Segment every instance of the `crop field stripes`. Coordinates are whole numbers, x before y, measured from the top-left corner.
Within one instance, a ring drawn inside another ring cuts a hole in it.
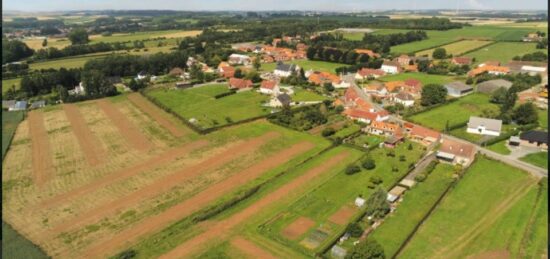
[[[52,156],[47,132],[44,125],[44,118],[42,112],[36,111],[32,111],[28,113],[29,125],[29,131],[31,136],[32,146],[32,172],[33,180],[37,186],[42,187],[51,177],[53,173]]]
[[[131,123],[125,115],[118,110],[110,101],[105,99],[97,100],[98,105],[109,118],[114,125],[118,128],[120,132],[133,147],[138,150],[142,151],[146,151],[150,150],[153,146],[152,144],[142,132]]]
[[[157,107],[151,103],[145,98],[139,94],[134,93],[129,95],[128,94],[128,99],[141,110],[147,114],[152,118],[158,123],[169,131],[173,136],[178,137],[182,137],[186,133],[179,128],[166,118],[161,109]]]
[[[273,259],[277,258],[252,242],[242,237],[236,237],[231,240],[231,245],[235,248],[241,251],[252,258]]]
[[[242,143],[233,146],[220,154],[213,155],[206,158],[202,162],[186,167],[179,171],[166,176],[128,195],[104,204],[100,206],[76,215],[73,219],[65,220],[45,233],[49,236],[59,234],[85,225],[99,220],[114,213],[119,210],[125,208],[138,204],[139,202],[163,193],[172,188],[185,181],[201,175],[204,171],[217,168],[243,155],[254,151],[267,142],[279,136],[277,132],[270,132]]]
[[[205,207],[210,203],[228,194],[233,190],[257,178],[266,172],[276,167],[289,161],[294,157],[313,148],[314,144],[307,142],[301,142],[278,152],[242,171],[226,179],[212,185],[188,199],[180,203],[157,215],[147,219],[137,225],[130,228],[120,233],[111,239],[89,249],[86,253],[87,256],[94,257],[98,256],[104,253],[113,252],[121,246],[137,239],[150,232],[157,231],[182,218],[184,218]]]
[[[78,107],[73,104],[64,104],[63,108],[73,130],[72,131],[77,139],[80,147],[84,154],[90,166],[95,166],[103,162],[103,158],[105,154],[104,150],[98,144],[99,140],[90,129],[87,125],[78,109]]]
[[[208,141],[204,140],[198,140],[200,141],[193,142],[167,151],[155,157],[148,159],[141,163],[113,172],[102,178],[64,193],[55,196],[42,202],[38,207],[42,209],[51,208],[69,200],[75,199],[103,187],[114,183],[131,177],[164,164],[168,163],[193,151],[208,145]]]
[[[291,192],[301,187],[315,178],[343,161],[349,154],[348,152],[342,152],[337,155],[330,158],[324,163],[309,170],[288,183],[280,187],[244,209],[228,218],[208,225],[207,229],[202,233],[187,241],[165,254],[159,257],[163,259],[176,258],[180,258],[188,256],[196,252],[202,246],[210,240],[215,239],[227,238],[228,232],[238,225],[244,222],[257,213],[274,202],[281,200]]]

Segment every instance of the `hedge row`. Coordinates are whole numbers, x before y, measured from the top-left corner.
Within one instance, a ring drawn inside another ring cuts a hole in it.
[[[458,100],[458,98],[452,98],[443,103],[441,103],[426,107],[422,109],[411,112],[409,112],[403,116],[405,117],[403,118],[410,119],[408,118],[417,114],[431,110],[444,105],[449,104]]]
[[[236,89],[233,89],[228,92],[223,93],[215,95],[214,97],[215,99],[219,99],[224,97],[232,95],[237,93]]]

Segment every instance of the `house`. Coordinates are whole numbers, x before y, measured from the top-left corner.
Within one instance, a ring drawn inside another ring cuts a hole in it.
[[[379,121],[373,121],[370,125],[365,128],[366,132],[371,134],[385,136],[383,135],[387,135],[389,136],[394,135],[399,128],[399,125],[397,124],[387,122]]]
[[[501,132],[502,124],[502,120],[500,120],[471,116],[467,125],[467,131],[468,133],[484,135],[499,136]]]
[[[228,59],[228,63],[231,65],[250,65],[251,63],[251,59],[249,56],[240,54],[231,54]]]
[[[413,58],[412,58],[407,55],[403,55],[405,54],[398,56],[396,60],[398,62],[401,67],[405,67],[409,65],[410,65],[413,60]]]
[[[390,82],[385,82],[384,85],[386,89],[389,93],[401,91],[400,90],[405,87],[405,82],[403,81],[388,81]]]
[[[32,103],[29,109],[36,109],[40,108],[45,107],[46,103],[44,100],[38,100],[40,101],[36,101]]]
[[[376,57],[376,58],[380,57],[380,55],[371,50],[367,49],[355,49],[354,51],[358,54],[365,54],[369,56],[370,57]]]
[[[2,108],[5,109],[11,110],[12,109],[15,107],[16,101],[14,100],[3,100],[2,103]]]
[[[85,93],[85,89],[82,82],[80,82],[78,86],[76,86],[73,90],[69,90],[68,93],[70,95],[84,95]]]
[[[398,129],[396,133],[387,137],[384,141],[384,146],[388,148],[395,148],[399,143],[404,141],[404,138],[399,129]]]
[[[393,99],[395,103],[399,103],[406,107],[408,107],[413,106],[415,101],[414,97],[410,94],[402,91],[395,95]]]
[[[384,110],[380,111],[368,111],[363,109],[352,108],[344,110],[343,114],[347,116],[348,118],[369,124],[372,122],[377,121],[384,121],[389,119],[389,114],[388,112]]]
[[[448,83],[443,86],[447,89],[447,93],[449,96],[456,97],[460,97],[469,94],[473,92],[473,87],[464,83],[459,81],[455,81],[455,82]]]
[[[408,189],[410,189],[414,186],[416,182],[413,180],[408,179],[404,179],[402,180],[397,184]]]
[[[16,101],[15,106],[14,104],[13,108],[10,108],[7,110],[12,111],[19,111],[26,110],[27,108],[27,102],[25,101]]]
[[[383,83],[377,82],[375,81],[366,86],[364,86],[364,89],[365,93],[377,96],[378,97],[386,97],[389,93]]]
[[[543,131],[531,130],[527,131],[520,134],[520,144],[521,146],[530,147],[535,147],[540,148],[544,150],[548,150],[548,133]]]
[[[460,66],[465,65],[471,65],[472,63],[472,58],[468,57],[453,57],[451,61],[452,64]]]
[[[261,84],[259,89],[260,93],[265,94],[278,94],[279,92],[279,87],[277,81],[271,80],[263,80]]]
[[[287,94],[285,93],[274,96],[273,96],[270,101],[270,104],[268,104],[272,107],[275,107],[290,106],[292,103],[291,97]]]
[[[437,151],[436,156],[440,160],[454,164],[460,164],[464,166],[468,166],[473,160],[476,152],[475,146],[469,144],[448,139],[443,139],[441,143],[440,149]]]
[[[547,72],[548,67],[547,63],[542,62],[520,61],[511,61],[505,66],[509,68],[511,73],[526,73],[530,75],[543,74]]]
[[[396,186],[390,190],[387,195],[387,201],[393,203],[397,200],[403,195],[406,190],[406,188],[401,186]]]
[[[408,79],[404,81],[404,91],[412,95],[416,98],[419,98],[422,90],[422,82],[416,79]]]
[[[137,75],[136,79],[138,80],[142,80],[146,78],[147,77],[147,73],[144,71],[140,71]]]
[[[375,79],[380,77],[381,76],[385,75],[385,72],[380,69],[374,69],[366,68],[362,68],[356,72],[355,77],[356,80],[360,80]]]
[[[286,77],[290,76],[293,72],[297,72],[301,69],[299,67],[294,64],[286,64],[280,61],[279,61],[274,71],[274,74],[280,77]]]
[[[224,66],[218,67],[218,71],[220,75],[221,76],[225,78],[230,78],[234,77],[235,71],[236,70],[235,67],[230,66],[228,65],[229,66]]]
[[[504,75],[510,73],[510,69],[508,67],[500,66],[486,65],[482,65],[484,66],[479,66],[475,68],[468,72],[468,76],[470,77],[474,77],[480,74],[485,73],[491,74],[494,75]]]
[[[241,90],[245,89],[250,88],[254,85],[253,84],[251,80],[247,80],[238,78],[230,78],[229,83],[229,88],[232,89],[236,89]]]
[[[355,78],[354,74],[347,74],[345,75],[341,75],[340,77],[340,81],[338,82],[334,82],[332,83],[333,87],[338,88],[347,88],[351,86],[353,84],[355,84]]]
[[[341,80],[340,77],[334,74],[326,72],[315,72],[309,76],[308,79],[309,82],[316,85],[322,85],[326,83],[336,84],[340,84]]]
[[[384,61],[380,69],[386,73],[389,74],[396,74],[401,72],[402,71],[400,65],[397,61]]]
[[[404,125],[405,133],[407,136],[408,134],[409,139],[416,142],[419,142],[425,145],[430,145],[439,141],[441,137],[441,135],[439,132],[414,124],[406,122]]]
[[[508,89],[512,86],[512,82],[502,79],[494,79],[477,84],[477,92],[486,93],[486,94],[490,94],[497,90],[497,89],[502,88]]]

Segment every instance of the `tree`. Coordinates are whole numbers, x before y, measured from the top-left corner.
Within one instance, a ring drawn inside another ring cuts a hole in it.
[[[18,40],[12,40],[2,39],[2,62],[3,64],[20,60],[27,57],[34,55],[34,50],[30,48],[24,43]]]
[[[357,222],[352,222],[347,226],[346,231],[348,233],[353,237],[357,238],[361,236],[364,230],[363,229]]]
[[[437,48],[433,51],[432,56],[435,59],[445,59],[447,56],[446,49],[442,48]]]
[[[368,239],[360,242],[351,249],[346,255],[345,259],[385,259],[384,249],[376,240],[372,239]]]
[[[116,88],[107,79],[104,74],[97,70],[90,70],[82,72],[82,80],[86,94],[87,96],[92,97],[113,96],[117,94]]]
[[[501,111],[503,113],[505,113],[514,107],[515,104],[517,99],[517,95],[512,86],[511,88],[507,90],[503,100],[502,102]]]
[[[424,72],[428,71],[430,63],[430,61],[426,60],[422,60],[417,63],[418,69],[420,72]]]
[[[362,165],[364,169],[371,170],[375,168],[376,166],[375,162],[372,158],[368,157],[363,161]]]
[[[329,92],[335,91],[333,90],[335,89],[334,86],[331,84],[333,83],[326,82],[328,83],[324,83],[324,85],[323,85],[325,90]]]
[[[490,101],[494,103],[501,104],[505,102],[507,91],[507,89],[503,87],[496,89],[491,95],[491,97]]]
[[[366,211],[366,215],[371,216],[374,218],[380,219],[384,217],[390,210],[390,205],[388,201],[387,200],[387,194],[385,190],[379,187],[378,187],[372,195],[367,199],[366,204],[367,209]]]
[[[332,135],[336,132],[335,129],[331,128],[332,127],[328,127],[324,129],[323,128],[322,135],[323,137],[327,137]]]
[[[261,67],[260,58],[259,56],[258,56],[254,58],[253,63],[253,67],[258,71],[260,68]]]
[[[411,143],[409,143],[407,149],[409,150],[413,150],[413,147]],[[447,120],[447,122],[448,122],[448,121]]]
[[[89,42],[88,34],[86,30],[84,29],[74,29],[76,30],[72,30],[68,35],[69,40],[70,40],[72,45],[83,44],[85,44]]]
[[[244,76],[242,70],[240,68],[236,68],[238,69],[235,69],[234,76],[236,78],[243,78]]]
[[[528,102],[523,104],[519,106],[513,111],[512,115],[512,119],[517,123],[521,125],[523,125],[535,123],[538,121],[538,117],[536,108],[533,103]]]
[[[351,164],[346,167],[345,172],[348,175],[350,175],[360,172],[360,168],[357,165]]]
[[[57,84],[56,89],[59,95],[60,100],[64,102],[66,102],[68,98],[68,90],[64,87],[62,85],[58,85]]]
[[[42,47],[46,47],[48,43],[46,38],[45,37],[42,43]]]
[[[444,86],[437,84],[429,84],[425,86],[424,86],[422,90],[421,97],[421,105],[425,106],[436,105],[434,104],[444,103],[446,100],[447,90]]]

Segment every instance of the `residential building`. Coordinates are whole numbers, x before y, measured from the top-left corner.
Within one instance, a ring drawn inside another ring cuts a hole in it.
[[[548,132],[533,130],[529,130],[531,131],[527,131],[520,134],[520,144],[521,146],[530,147],[535,147],[540,148],[544,150],[548,150]]]
[[[142,80],[146,78],[148,76],[146,72],[144,71],[140,71],[137,75],[136,79],[138,80]]]
[[[486,94],[490,94],[497,90],[497,89],[502,88],[508,89],[512,86],[512,82],[502,79],[494,79],[477,84],[476,88],[477,92],[486,93]]]
[[[474,145],[463,142],[460,142],[448,139],[442,139],[440,149],[437,151],[436,156],[439,159],[443,161],[449,162],[453,164],[460,164],[464,166],[468,166],[473,160],[475,156],[476,150]]]
[[[355,84],[355,75],[353,74],[348,74],[344,75],[341,75],[340,78],[340,82],[334,82],[332,83],[333,87],[338,88],[347,88],[351,86],[353,84]]]
[[[10,111],[22,111],[27,109],[27,102],[25,101],[16,101],[15,105],[11,108],[7,109]]]
[[[375,82],[372,82],[368,85],[364,86],[364,89],[365,93],[379,97],[384,98],[389,94],[384,84],[379,82]]]
[[[472,58],[468,57],[453,57],[451,60],[451,62],[452,64],[460,66],[465,65],[471,65],[472,63]]]
[[[363,69],[358,70],[355,75],[355,79],[358,80],[376,79],[380,77],[381,76],[385,75],[385,73],[383,70],[379,69],[361,68]]]
[[[235,89],[242,90],[249,88],[252,88],[253,84],[251,80],[247,80],[238,78],[230,78],[229,83],[228,82],[230,90],[231,89]]]
[[[425,145],[430,145],[439,141],[441,137],[441,135],[439,132],[414,124],[406,122],[404,125],[405,133],[409,138],[410,140],[421,143]]]
[[[443,86],[447,89],[447,93],[449,96],[456,97],[460,97],[469,94],[473,92],[473,87],[464,83],[459,81],[455,81],[455,82],[448,83]]]
[[[235,71],[236,70],[235,67],[233,67],[227,64],[227,66],[222,66],[218,66],[218,71],[220,75],[221,76],[225,78],[230,78],[234,77]],[[221,63],[219,64],[221,65]]]
[[[387,194],[387,201],[391,203],[393,203],[399,199],[404,193],[407,189],[405,187],[399,186],[394,186]]]
[[[399,125],[397,124],[387,122],[379,121],[373,121],[370,125],[365,128],[364,131],[371,134],[383,136],[388,135],[386,136],[394,135],[399,128]]]
[[[252,61],[250,57],[246,55],[238,54],[231,54],[228,59],[228,63],[231,65],[250,65]]]
[[[397,133],[387,137],[384,141],[384,146],[388,148],[394,148],[400,143],[404,141],[404,136],[398,133]]]
[[[468,76],[470,77],[474,77],[480,74],[485,73],[491,74],[494,75],[504,75],[510,73],[510,69],[508,67],[500,66],[485,65],[481,66],[481,65],[476,68],[475,68],[468,72]]]
[[[384,85],[386,89],[389,93],[395,93],[405,88],[405,82],[403,81],[387,81],[389,82],[385,82]]]
[[[308,77],[308,81],[316,85],[322,85],[326,83],[337,84],[341,83],[341,78],[334,74],[326,72],[315,72]]]
[[[370,111],[362,109],[356,108],[350,108],[345,110],[344,110],[343,114],[347,116],[348,118],[369,124],[372,122],[377,121],[384,121],[389,119],[389,114],[388,112],[384,110],[380,111]]]
[[[30,109],[36,109],[40,108],[45,107],[46,103],[46,101],[42,100],[37,101],[33,102],[29,108]]]
[[[278,82],[273,80],[263,80],[260,86],[259,91],[260,93],[265,94],[269,94],[269,95],[273,94],[277,94],[279,93],[279,89]]]
[[[83,82],[80,82],[78,86],[74,86],[76,87],[72,90],[69,90],[68,93],[70,95],[84,95],[85,93],[85,89],[83,85]]]
[[[400,92],[393,97],[393,101],[396,103],[399,103],[406,107],[408,107],[413,106],[415,101],[414,97],[410,94],[402,91],[403,92]]]
[[[502,124],[502,120],[500,120],[471,116],[467,125],[467,131],[468,133],[484,135],[499,136],[501,132]]]
[[[284,93],[276,96],[273,96],[270,101],[270,106],[273,107],[279,107],[288,106],[292,105],[292,100],[290,96],[288,94]]]
[[[422,90],[422,82],[416,79],[408,79],[404,81],[404,91],[412,95],[416,98],[419,98]]]
[[[396,61],[398,62],[401,67],[405,67],[409,65],[413,59],[413,58],[403,54],[398,57],[397,57]]]
[[[532,75],[540,74],[542,75],[546,73],[547,73],[548,68],[548,64],[543,62],[520,61],[519,61],[511,61],[505,66],[509,68],[511,73],[526,73]]]
[[[4,109],[13,110],[11,109],[15,108],[16,101],[14,100],[3,100],[2,103],[2,108]]]
[[[286,64],[280,61],[279,61],[274,71],[274,74],[280,77],[286,77],[290,76],[293,72],[297,72],[301,69],[299,67],[294,64]]]
[[[402,72],[400,64],[396,61],[384,61],[380,69],[386,73],[389,74],[396,74]]]

